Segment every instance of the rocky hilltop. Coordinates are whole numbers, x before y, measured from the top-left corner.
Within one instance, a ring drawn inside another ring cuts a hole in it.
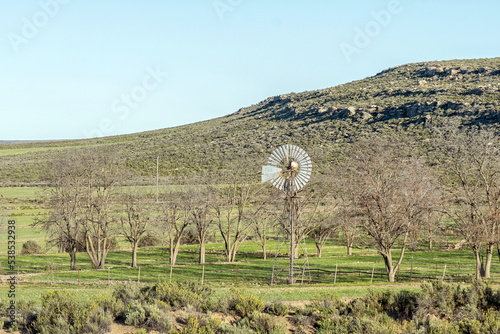
[[[75,150],[85,147],[116,150],[129,168],[137,173],[142,182],[148,182],[156,170],[156,155],[160,154],[160,174],[167,176],[191,175],[199,173],[232,172],[238,167],[246,166],[246,173],[257,175],[263,162],[275,147],[287,143],[293,143],[301,146],[309,152],[318,170],[328,169],[342,157],[350,143],[361,137],[366,137],[375,134],[405,138],[411,141],[420,142],[432,136],[434,128],[447,124],[462,127],[480,126],[497,127],[500,119],[500,57],[491,59],[459,60],[408,64],[388,69],[368,78],[321,90],[285,94],[268,98],[225,117],[178,127],[127,135],[85,140],[7,144],[0,146],[0,182],[4,185],[34,184],[42,182],[47,160],[62,150]]]

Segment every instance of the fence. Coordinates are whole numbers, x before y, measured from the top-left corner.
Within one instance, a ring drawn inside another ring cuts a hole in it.
[[[202,265],[157,266],[152,265],[135,268],[110,267],[100,270],[91,269],[71,271],[57,271],[46,273],[24,273],[22,267],[18,268],[18,278],[21,280],[45,283],[92,284],[112,284],[129,281],[146,282],[180,282],[187,281],[198,282],[202,284],[212,283],[233,285],[234,284],[271,284],[272,267],[246,263],[214,263]],[[354,264],[350,263],[336,264],[334,269],[326,269],[312,266],[308,268],[298,266],[294,268],[296,284],[371,284],[379,282],[387,282],[387,272],[380,262],[374,263]],[[436,264],[430,266],[404,267],[397,271],[395,277],[395,282],[417,282],[433,280],[443,280],[451,282],[460,282],[469,280],[475,277],[475,264],[448,264],[440,265]],[[289,279],[288,274],[288,267],[283,265],[275,270],[273,284],[287,284]],[[499,277],[500,273],[492,272],[491,277]]]

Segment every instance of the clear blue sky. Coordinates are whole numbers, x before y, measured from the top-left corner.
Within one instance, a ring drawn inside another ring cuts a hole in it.
[[[69,139],[130,133],[176,126],[226,115],[274,95],[325,88],[371,76],[386,68],[412,62],[500,56],[500,46],[498,42],[500,1],[416,0],[337,0],[142,0],[38,0],[0,1],[0,140],[30,140]]]

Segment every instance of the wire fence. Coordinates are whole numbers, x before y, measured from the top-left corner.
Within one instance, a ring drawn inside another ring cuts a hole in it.
[[[110,267],[99,270],[92,269],[31,273],[24,273],[22,267],[18,268],[18,280],[43,283],[88,284],[114,284],[131,281],[154,283],[159,282],[180,282],[189,281],[204,284],[220,284],[224,285],[247,284],[265,285],[270,284],[289,284],[289,267],[283,264],[273,271],[272,267],[245,263],[225,263],[223,264],[189,265],[169,266],[146,266],[135,268]],[[387,283],[388,277],[385,268],[380,266],[380,262],[371,264],[367,263],[360,264],[344,263],[335,264],[334,269],[327,269],[316,266],[294,266],[294,284],[331,284],[335,285]],[[413,266],[401,268],[395,273],[395,282],[406,283],[416,283],[425,281],[440,280],[451,282],[464,282],[475,278],[475,264],[436,264],[427,266]],[[500,277],[500,272],[491,272],[491,277],[496,278]]]

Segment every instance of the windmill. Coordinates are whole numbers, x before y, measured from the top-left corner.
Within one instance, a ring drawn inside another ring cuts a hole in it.
[[[298,206],[298,198],[297,194],[305,185],[309,180],[312,170],[312,165],[310,157],[304,150],[297,146],[288,144],[279,147],[274,150],[269,157],[266,165],[262,166],[262,183],[269,181],[278,189],[285,193],[285,208],[284,219],[289,219],[290,251],[289,283],[294,284],[293,266],[294,258],[294,225],[297,218]],[[274,264],[273,266],[273,277],[274,275]]]

